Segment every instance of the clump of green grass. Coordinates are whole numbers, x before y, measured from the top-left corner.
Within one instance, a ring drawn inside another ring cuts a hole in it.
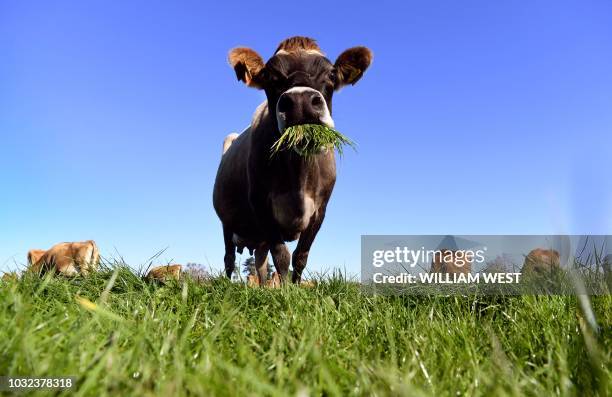
[[[307,157],[320,153],[321,150],[326,149],[337,150],[340,156],[343,154],[343,146],[349,146],[355,149],[355,143],[350,139],[336,130],[324,125],[312,124],[303,124],[286,128],[279,139],[273,145],[271,149],[271,157],[283,150],[293,149],[302,156]]]
[[[596,296],[585,303],[572,296],[382,296],[361,293],[360,285],[337,274],[319,281],[313,289],[288,285],[279,289],[251,288],[218,277],[203,283],[188,279],[161,285],[144,281],[123,264],[116,264],[86,278],[36,277],[31,275],[0,283],[0,374],[15,376],[76,376],[76,388],[58,395],[105,396],[261,395],[266,396],[322,395],[435,396],[579,396],[611,395],[612,296]],[[587,305],[598,325],[591,330],[582,308]]]

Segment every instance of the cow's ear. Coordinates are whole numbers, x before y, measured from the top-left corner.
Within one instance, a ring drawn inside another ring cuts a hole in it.
[[[369,66],[372,60],[372,52],[366,47],[359,46],[345,50],[337,59],[334,66],[336,71],[336,89],[338,89],[345,85],[351,84],[353,85],[362,77],[364,72]]]
[[[253,50],[248,48],[241,47],[232,49],[229,53],[228,60],[235,72],[238,80],[243,81],[248,86],[260,89],[263,88],[263,81],[261,73],[265,66],[263,60],[259,54]]]

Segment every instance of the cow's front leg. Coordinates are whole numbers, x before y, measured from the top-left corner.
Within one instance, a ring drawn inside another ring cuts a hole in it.
[[[306,266],[310,248],[322,224],[325,214],[325,206],[320,211],[313,216],[309,225],[300,236],[297,246],[293,253],[292,262],[293,267],[292,280],[293,283],[300,283],[303,270]]]
[[[285,243],[281,242],[271,244],[270,249],[275,267],[281,279],[281,282],[284,283],[287,277],[291,256],[287,247]]]

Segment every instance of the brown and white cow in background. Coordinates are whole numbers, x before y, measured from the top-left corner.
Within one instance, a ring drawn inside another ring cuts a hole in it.
[[[326,207],[334,186],[336,177],[334,150],[326,150],[309,159],[303,158],[294,151],[281,151],[271,159],[270,148],[286,127],[309,123],[319,124],[334,127],[332,116],[332,95],[343,86],[356,83],[371,63],[372,52],[365,47],[354,47],[342,52],[333,65],[323,54],[314,40],[306,37],[292,37],[281,42],[273,56],[265,63],[259,54],[248,48],[235,48],[229,52],[229,61],[238,79],[250,87],[264,90],[267,98],[256,110],[250,126],[241,134],[228,136],[224,142],[223,153],[214,185],[213,204],[222,223],[225,248],[224,264],[227,276],[231,277],[235,264],[235,251],[244,249],[255,250],[256,266],[260,285],[264,284],[267,271],[267,255],[271,252],[275,267],[283,281],[287,276],[291,257],[285,242],[299,239],[292,257],[293,282],[299,282],[312,244],[325,216]]]
[[[37,274],[43,274],[48,272],[52,272],[67,276],[86,275],[97,270],[99,263],[99,252],[96,243],[92,240],[88,240],[83,242],[67,242],[56,244],[48,250],[30,250],[28,253],[28,270]]]

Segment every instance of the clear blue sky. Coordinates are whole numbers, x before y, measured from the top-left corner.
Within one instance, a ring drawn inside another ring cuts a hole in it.
[[[227,50],[238,45],[250,46],[268,58],[281,40],[292,35],[312,35],[332,60],[347,47],[366,44],[376,54],[371,68],[356,86],[346,88],[333,97],[336,127],[359,143],[358,153],[348,153],[339,161],[338,180],[322,229],[312,249],[308,270],[342,266],[354,273],[359,272],[360,234],[461,234],[612,233],[612,136],[612,4],[608,1],[566,1],[314,2],[275,2],[132,1],[42,2],[2,1],[0,7],[0,271],[24,262],[27,250],[63,241],[95,239],[106,257],[117,251],[136,267],[161,248],[169,247],[159,260],[206,263],[220,269],[223,255],[221,228],[212,206],[211,193],[224,135],[245,127],[264,94],[239,84],[226,61]]]

